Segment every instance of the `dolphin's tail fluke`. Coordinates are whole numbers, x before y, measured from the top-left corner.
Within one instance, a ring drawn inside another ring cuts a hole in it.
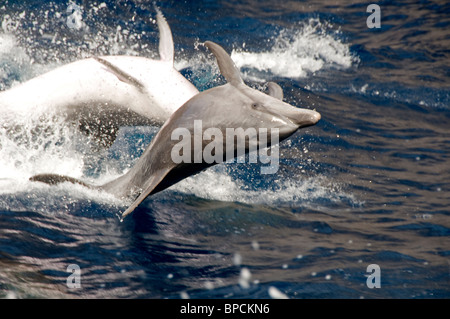
[[[66,182],[69,182],[75,184],[79,184],[86,187],[94,189],[98,188],[97,186],[93,186],[75,178],[63,175],[55,174],[40,174],[30,177],[30,181],[42,182],[50,185],[54,185]]]

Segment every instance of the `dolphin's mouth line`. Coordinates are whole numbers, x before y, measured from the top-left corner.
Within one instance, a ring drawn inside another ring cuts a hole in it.
[[[272,115],[272,117],[271,121],[273,122],[277,122],[283,124],[283,126],[298,126],[295,122],[288,117],[284,115],[266,110],[266,113]]]
[[[270,121],[273,123],[275,122],[277,123],[281,123],[280,128],[286,126],[299,126],[293,122],[289,117],[279,114],[280,113],[271,112],[266,109],[265,110],[260,112],[263,114],[271,115],[272,117]],[[265,121],[258,116],[252,115],[252,117],[254,117],[263,122]]]
[[[286,122],[286,120],[292,123],[293,125],[293,122],[287,118],[283,119],[280,119],[282,118],[276,116],[272,116],[271,122],[278,122],[286,125],[290,124]]]

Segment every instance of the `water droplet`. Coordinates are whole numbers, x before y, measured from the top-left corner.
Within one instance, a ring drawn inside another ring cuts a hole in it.
[[[283,293],[275,287],[271,286],[268,290],[269,296],[273,299],[289,299],[287,295]]]

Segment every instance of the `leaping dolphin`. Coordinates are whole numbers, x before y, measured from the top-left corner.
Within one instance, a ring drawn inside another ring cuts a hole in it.
[[[203,160],[197,163],[193,159],[198,158],[199,152],[203,152],[207,143],[204,140],[201,149],[190,149],[190,161],[185,161],[177,164],[173,161],[172,150],[178,142],[172,139],[173,131],[179,128],[188,129],[191,133],[192,141],[195,137],[195,121],[202,121],[203,133],[210,128],[215,128],[226,134],[227,128],[241,128],[245,131],[249,128],[255,128],[278,129],[279,140],[284,140],[300,128],[316,124],[321,118],[320,114],[316,111],[294,107],[280,100],[283,94],[281,88],[273,83],[269,85],[269,95],[263,93],[245,85],[238,70],[230,57],[222,47],[208,40],[205,45],[216,57],[221,73],[227,80],[227,84],[206,90],[193,97],[178,109],[161,128],[143,154],[126,174],[110,182],[100,186],[92,186],[71,177],[52,174],[44,174],[33,176],[31,180],[54,184],[67,181],[102,190],[109,192],[120,198],[127,198],[134,201],[131,206],[122,213],[122,219],[129,214],[147,197],[165,189],[185,178],[195,174],[217,163]],[[236,144],[234,150],[223,155],[225,161],[235,156]],[[245,145],[247,153],[249,145]]]
[[[94,136],[94,140],[107,147],[114,143],[119,126],[130,125],[161,125],[182,105],[200,91],[174,68],[174,46],[170,27],[157,7],[157,22],[160,33],[159,51],[160,61],[142,57],[120,56],[106,56],[83,59],[60,67],[0,93],[0,116],[3,121],[0,125],[7,125],[14,122],[14,118],[18,118],[63,116],[69,121],[79,124],[80,129]]]

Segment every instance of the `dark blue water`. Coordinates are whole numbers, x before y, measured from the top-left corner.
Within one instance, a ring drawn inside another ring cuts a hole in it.
[[[283,87],[286,101],[296,106],[314,108],[322,114],[322,120],[315,126],[301,130],[280,145],[280,168],[276,175],[261,175],[258,164],[221,164],[146,200],[131,216],[120,222],[117,214],[128,205],[102,193],[93,193],[73,184],[54,187],[32,184],[26,180],[43,166],[81,170],[86,179],[99,183],[120,174],[138,158],[158,128],[129,127],[122,129],[115,144],[106,153],[94,153],[71,133],[22,141],[23,134],[12,140],[0,135],[0,296],[18,298],[44,297],[211,298],[277,298],[276,292],[290,298],[449,298],[450,290],[450,5],[443,2],[419,1],[381,2],[381,29],[367,28],[367,4],[285,1],[168,1],[159,4],[174,33],[177,68],[201,90],[223,83],[212,56],[199,44],[208,39],[223,45],[241,69],[248,84],[261,89],[266,81],[275,81]],[[0,5],[0,89],[5,89],[63,64],[91,55],[124,54],[157,57],[158,36],[152,2],[107,0],[96,3],[75,1],[82,9],[83,27],[75,32],[66,26],[68,1],[3,1]],[[68,265],[77,264],[81,271],[81,288],[67,287]],[[379,265],[381,288],[368,288],[367,282],[369,264]]]

